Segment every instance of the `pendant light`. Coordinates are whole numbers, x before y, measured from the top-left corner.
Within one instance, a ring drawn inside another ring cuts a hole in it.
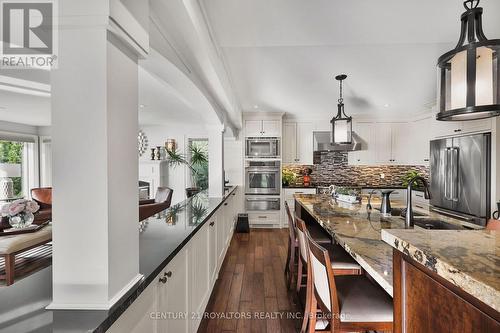
[[[436,116],[437,120],[447,121],[474,120],[492,117],[500,115],[500,88],[499,84],[500,70],[500,39],[488,40],[482,31],[482,18],[483,8],[478,7],[480,0],[469,0],[464,2],[465,11],[461,17],[461,32],[459,42],[455,48],[441,56],[438,61],[438,93],[439,97],[438,104],[440,112]]]
[[[338,111],[336,116],[331,119],[332,129],[332,144],[352,144],[352,117],[348,117],[344,112],[343,93],[343,82],[348,76],[344,74],[336,75],[335,79],[339,81],[340,85],[340,97],[338,100]]]

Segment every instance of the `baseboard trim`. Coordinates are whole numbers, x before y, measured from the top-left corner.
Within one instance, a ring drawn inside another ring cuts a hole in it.
[[[96,304],[88,303],[61,303],[53,302],[49,304],[46,308],[48,310],[109,310],[117,302],[134,286],[143,279],[144,275],[142,274],[138,274],[128,283],[106,303],[94,303]]]

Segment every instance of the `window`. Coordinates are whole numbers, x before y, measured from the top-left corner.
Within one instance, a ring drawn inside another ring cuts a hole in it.
[[[189,139],[189,162],[192,167],[190,170],[191,186],[199,188],[203,190],[208,188],[208,139],[203,138],[201,139]]]
[[[0,134],[0,172],[6,177],[12,179],[14,187],[14,197],[24,197],[28,198],[30,189],[37,186],[38,182],[38,169],[37,156],[35,147],[36,141],[36,137],[20,137],[4,134]]]

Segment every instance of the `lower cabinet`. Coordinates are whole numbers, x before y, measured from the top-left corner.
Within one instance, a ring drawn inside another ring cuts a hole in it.
[[[394,249],[394,328],[393,332],[398,333],[404,332],[409,333],[435,332],[488,333],[500,332],[500,314],[496,311],[466,293],[449,282],[438,276],[425,267],[415,262],[398,251]]]
[[[152,332],[165,333],[178,333],[197,332],[199,326],[223,261],[233,233],[236,216],[239,210],[237,190],[219,208],[153,281],[107,331],[117,333],[127,332],[136,333]]]

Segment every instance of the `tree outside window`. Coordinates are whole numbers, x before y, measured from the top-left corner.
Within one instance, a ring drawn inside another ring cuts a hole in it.
[[[9,141],[4,141],[0,140],[0,163],[22,164],[22,160],[24,144],[25,143]],[[22,177],[11,177],[14,184],[14,195],[18,196],[22,195]]]

